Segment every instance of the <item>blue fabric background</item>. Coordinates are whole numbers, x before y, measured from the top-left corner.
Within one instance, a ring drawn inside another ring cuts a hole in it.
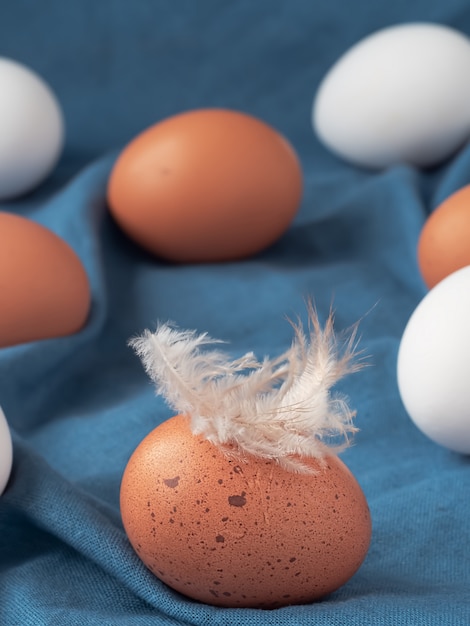
[[[434,445],[415,428],[401,405],[396,382],[396,352],[407,319],[426,292],[416,265],[416,239],[427,215],[445,196],[470,181],[470,145],[436,169],[424,172],[403,165],[372,173],[339,161],[319,144],[310,127],[310,109],[318,83],[340,54],[371,31],[392,24],[423,19],[451,25],[470,35],[470,8],[466,0],[363,1],[276,0],[240,1],[86,0],[7,0],[0,4],[0,53],[31,66],[50,83],[62,103],[67,123],[67,144],[59,165],[47,182],[27,197],[0,206],[43,223],[66,239],[81,257],[92,283],[93,307],[87,326],[75,336],[0,349],[0,400],[14,437],[14,468],[8,488],[0,500],[0,622],[1,626],[211,625],[470,625],[470,460]],[[362,346],[373,364],[339,384],[357,410],[358,436],[342,457],[360,482],[371,506],[374,538],[362,569],[343,587],[320,603],[271,611],[222,609],[201,605],[177,594],[149,574],[130,548],[121,525],[118,502],[120,480],[128,458],[141,439],[172,412],[156,397],[139,361],[126,344],[130,336],[167,319],[229,341],[235,355],[252,349],[259,354],[277,355],[291,341],[291,330],[283,316],[305,315],[304,298],[313,297],[324,320],[333,301],[339,331],[361,318]],[[298,152],[304,169],[305,191],[300,213],[288,233],[270,250],[238,263],[174,266],[149,257],[126,239],[109,216],[104,198],[107,179],[118,151],[141,130],[170,114],[200,106],[224,106],[253,113],[286,134]]]

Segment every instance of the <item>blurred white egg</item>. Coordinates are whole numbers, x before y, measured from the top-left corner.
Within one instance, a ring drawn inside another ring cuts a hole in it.
[[[411,419],[422,432],[437,443],[459,453],[470,454],[470,265],[449,275],[429,291],[413,312],[404,330],[398,351],[397,370],[398,387],[404,405]]]
[[[64,139],[64,125],[62,112],[56,97],[44,80],[31,70],[18,62],[0,57],[0,201],[14,198],[31,190],[44,180],[56,165],[62,151]]]
[[[10,475],[12,464],[12,443],[9,428],[4,413],[0,407],[0,495],[3,493]]]
[[[381,168],[401,162],[420,167],[436,165],[456,151],[470,137],[470,40],[463,33],[443,25],[428,23],[410,23],[389,27],[371,34],[348,50],[333,66],[321,82],[313,103],[312,122],[318,137],[330,150],[346,160],[363,167]]]

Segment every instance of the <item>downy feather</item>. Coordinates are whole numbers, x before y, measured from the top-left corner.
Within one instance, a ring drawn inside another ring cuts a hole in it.
[[[249,455],[275,460],[291,471],[306,472],[311,471],[301,458],[323,459],[326,453],[336,453],[349,444],[350,436],[356,429],[353,424],[354,414],[345,398],[338,394],[332,394],[331,389],[343,376],[360,368],[361,364],[356,358],[356,331],[352,332],[348,341],[341,344],[334,331],[332,312],[322,329],[315,310],[310,303],[308,335],[300,323],[293,324],[294,338],[290,347],[277,358],[258,360],[252,352],[234,360],[220,350],[206,348],[223,342],[212,339],[207,333],[199,334],[191,330],[180,330],[168,324],[159,324],[155,332],[145,331],[142,336],[132,339],[129,343],[140,357],[147,373],[155,384],[156,390],[174,411],[189,415],[192,433],[201,435],[230,454]],[[341,444],[332,446],[332,440]]]

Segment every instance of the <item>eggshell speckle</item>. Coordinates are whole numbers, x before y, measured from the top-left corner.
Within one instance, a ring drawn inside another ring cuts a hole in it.
[[[287,229],[299,208],[302,192],[302,174],[298,158],[289,142],[269,125],[248,114],[224,109],[200,109],[179,114],[158,123],[143,132],[126,147],[116,161],[109,180],[108,199],[110,210],[120,227],[138,244],[154,255],[176,262],[200,262],[223,261],[242,258],[260,251],[275,242]]]
[[[337,155],[355,164],[371,168],[381,168],[404,162],[420,167],[436,165],[457,150],[470,137],[470,41],[463,33],[444,25],[429,23],[410,23],[391,26],[371,34],[346,51],[328,72],[320,84],[313,104],[312,117],[314,129],[320,140]]]
[[[15,214],[0,211],[0,347],[10,346],[30,341],[62,336],[78,331],[86,321],[90,305],[90,290],[87,276],[79,258],[69,245],[52,231],[33,221]]]
[[[430,289],[451,273],[470,264],[470,185],[467,185],[454,193],[441,203],[431,214],[426,221],[421,231],[417,250],[419,267],[424,281]]]
[[[366,555],[371,537],[371,520],[366,500],[357,482],[345,465],[335,456],[328,457],[324,468],[311,461],[318,472],[314,475],[298,474],[287,471],[274,462],[248,457],[245,461],[227,456],[207,440],[191,434],[187,417],[176,416],[162,424],[146,437],[133,454],[124,472],[121,488],[121,511],[124,526],[132,545],[144,563],[155,575],[177,591],[205,603],[229,607],[251,607],[270,608],[313,601],[338,588],[356,572]]]

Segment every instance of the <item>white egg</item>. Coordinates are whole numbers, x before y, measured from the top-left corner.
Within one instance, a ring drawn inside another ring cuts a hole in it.
[[[456,151],[470,136],[470,40],[463,34],[447,26],[428,23],[412,23],[388,27],[365,38],[348,50],[333,66],[321,82],[313,103],[312,122],[318,137],[330,150],[346,160],[358,165],[371,168],[381,168],[402,162],[421,167],[436,165]]]
[[[62,151],[64,139],[64,125],[62,111],[54,94],[41,77],[23,65],[9,59],[0,57],[0,200],[10,199],[30,191],[45,179],[56,165]]]
[[[11,471],[13,454],[12,453],[12,441],[8,425],[4,413],[0,407],[0,495],[3,493],[9,478]]]
[[[411,419],[422,432],[435,442],[456,452],[470,455],[470,265],[449,275],[428,292],[413,312],[405,328],[399,347],[397,363],[397,375],[399,391],[404,405]]]

